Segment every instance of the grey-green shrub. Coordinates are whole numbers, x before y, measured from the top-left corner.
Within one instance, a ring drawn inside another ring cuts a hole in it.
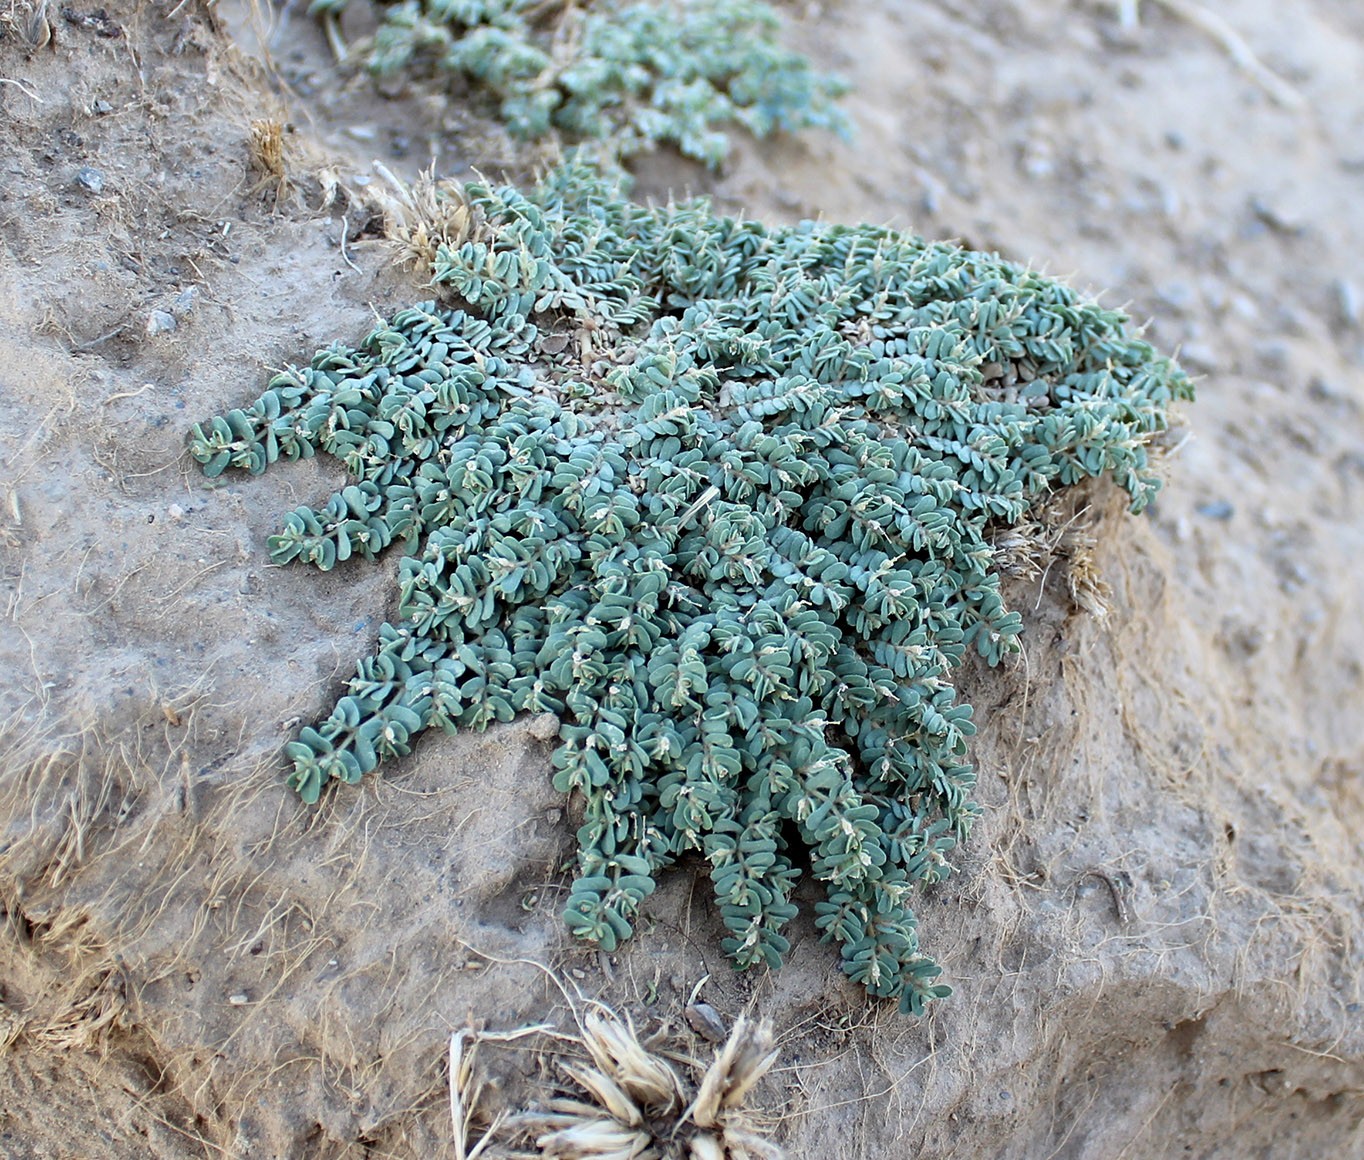
[[[272,559],[327,567],[399,544],[399,609],[329,715],[289,744],[292,784],[311,803],[330,781],[355,782],[383,760],[407,754],[424,729],[481,729],[525,711],[559,716],[554,785],[584,800],[577,873],[564,915],[575,934],[609,950],[630,933],[657,872],[690,850],[706,859],[735,965],[781,964],[802,859],[825,890],[815,918],[851,977],[913,1012],[948,991],[918,943],[912,891],[949,873],[945,855],[975,817],[967,740],[974,728],[947,675],[971,648],[993,665],[1014,648],[1022,623],[1002,602],[990,536],[1059,487],[1110,473],[1139,509],[1156,491],[1144,446],[1192,387],[1179,369],[1124,331],[1124,317],[1001,259],[879,228],[808,223],[780,228],[715,216],[704,201],[644,209],[581,164],[555,172],[531,194],[471,183],[463,196],[479,224],[465,242],[438,250],[433,277],[463,304],[402,310],[354,348],[338,344],[275,378],[259,401],[194,429],[191,452],[210,474],[327,452],[356,478],[321,509],[297,508],[270,542]]]
[[[738,125],[757,135],[811,128],[846,129],[833,101],[846,90],[839,80],[816,73],[807,58],[779,47],[776,11],[760,0],[672,0],[660,3],[597,0],[584,4],[547,4],[540,0],[403,0],[384,9],[384,21],[363,55],[370,69],[381,76],[424,67],[466,82],[481,92],[514,137],[534,141],[556,132],[571,143],[590,143],[598,157],[614,161],[659,143],[674,144],[682,153],[715,166],[728,152],[727,128]],[[349,0],[313,0],[313,12],[340,11]]]

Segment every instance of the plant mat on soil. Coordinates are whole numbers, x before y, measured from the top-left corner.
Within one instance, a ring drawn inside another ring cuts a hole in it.
[[[209,476],[327,453],[356,479],[321,508],[297,507],[269,542],[272,560],[333,566],[400,546],[398,613],[329,715],[289,744],[293,784],[307,802],[408,752],[424,729],[478,730],[526,711],[559,719],[554,787],[584,799],[576,879],[564,915],[573,933],[610,951],[629,934],[659,870],[693,850],[707,860],[735,966],[781,965],[802,860],[825,889],[815,922],[841,949],[843,971],[908,1014],[950,991],[919,946],[910,892],[947,875],[946,855],[976,817],[965,739],[975,730],[946,675],[971,648],[993,666],[1014,649],[1022,620],[1003,605],[991,537],[1054,489],[1110,473],[1139,511],[1156,491],[1145,448],[1191,385],[1176,366],[1124,331],[1124,316],[1084,302],[1069,288],[993,257],[876,228],[805,224],[781,229],[715,216],[705,201],[644,209],[581,161],[552,173],[530,195],[474,182],[451,192],[445,226],[425,230],[413,248],[433,254],[434,281],[463,305],[446,310],[430,302],[396,314],[354,348],[337,344],[274,378],[258,402],[194,427],[191,452]]]
[[[435,73],[456,93],[467,92],[491,108],[513,138],[523,141],[553,140],[580,146],[607,163],[665,144],[715,168],[732,148],[727,131],[736,126],[758,137],[818,127],[846,132],[847,124],[833,102],[848,86],[816,72],[808,59],[779,46],[780,16],[763,0],[666,0],[662,4],[595,0],[580,4],[546,0],[411,0],[380,5],[383,20],[374,35],[348,47],[342,40],[338,20],[350,0],[314,0],[309,11],[320,14],[338,59],[360,61],[381,79]]]
[[[1061,260],[1084,284],[1123,286],[1161,347],[1185,343],[1208,378],[1197,438],[1168,469],[1179,480],[1144,517],[1094,529],[1114,611],[1103,627],[1066,614],[1063,592],[1007,589],[1025,619],[1026,665],[993,674],[968,661],[953,680],[977,710],[980,820],[952,863],[960,872],[915,904],[960,997],[908,1022],[845,983],[805,914],[782,930],[795,944],[781,973],[726,973],[704,876],[662,874],[636,938],[612,956],[615,990],[593,951],[562,940],[557,919],[566,838],[532,722],[420,744],[399,772],[301,811],[281,790],[274,762],[291,715],[324,716],[375,628],[354,628],[383,603],[397,555],[319,575],[260,567],[275,514],[341,486],[310,463],[207,493],[174,470],[185,421],[253,398],[249,366],[300,357],[335,335],[351,339],[425,293],[371,289],[377,247],[354,245],[346,267],[324,218],[302,221],[297,197],[268,219],[241,205],[249,121],[268,110],[255,98],[231,121],[205,87],[202,47],[169,54],[180,27],[153,9],[111,4],[146,70],[145,114],[126,46],[58,24],[56,48],[25,62],[9,40],[2,72],[43,99],[4,84],[6,164],[24,168],[7,189],[3,302],[7,432],[19,453],[8,476],[23,518],[5,522],[5,607],[39,647],[6,649],[9,671],[52,682],[50,713],[118,726],[133,708],[208,671],[211,702],[189,721],[190,807],[177,760],[146,775],[82,832],[84,853],[52,888],[22,852],[71,838],[75,773],[54,774],[41,801],[19,801],[4,875],[40,936],[31,948],[7,939],[5,1003],[25,1028],[6,1056],[4,1131],[51,1155],[439,1156],[450,1140],[441,1054],[470,1007],[509,1027],[543,1016],[533,979],[505,981],[450,954],[451,929],[505,954],[571,962],[622,1011],[684,995],[703,960],[726,1012],[757,997],[790,1037],[785,1138],[793,1155],[978,1155],[1007,1140],[1029,1155],[1081,1146],[1102,1157],[1181,1152],[1238,1160],[1249,1141],[1291,1156],[1358,1151],[1359,1022],[1340,1005],[1358,1001],[1358,727],[1359,597],[1347,580],[1358,551],[1358,331],[1333,322],[1331,279],[1357,282],[1358,215],[1350,213],[1358,90],[1328,69],[1356,60],[1364,27],[1350,4],[1238,2],[1227,16],[1340,130],[1323,140],[1268,104],[1189,29],[1146,4],[1141,52],[1097,41],[1090,17],[1031,2],[966,6],[931,2],[833,8],[815,35],[828,68],[854,58],[887,119],[831,155],[738,141],[718,198],[770,221],[835,206],[843,219],[891,220],[931,187],[935,207],[909,210],[926,231]],[[125,986],[137,1038],[116,1019],[59,1053],[31,1033],[63,1021],[38,1001],[85,977],[75,1003],[99,1021]],[[180,292],[162,281],[183,252],[204,270],[198,306],[175,330],[144,340],[139,314]],[[67,186],[88,163],[129,213],[125,232],[93,229],[105,204]],[[1256,227],[1251,198],[1279,207],[1297,190],[1302,232]],[[1126,204],[1148,178],[1169,183],[1181,208]],[[79,1089],[83,1082],[119,1115],[115,1144]],[[1131,919],[1123,926],[1098,867],[1118,884]],[[1039,148],[1057,166],[1049,179],[1023,168]],[[213,1145],[157,1124],[133,1100]],[[1230,519],[1199,510],[1231,499]],[[1093,103],[1056,101],[1087,87]],[[962,139],[963,108],[980,130]]]

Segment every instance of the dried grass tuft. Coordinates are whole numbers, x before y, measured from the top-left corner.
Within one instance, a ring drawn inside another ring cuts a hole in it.
[[[672,1057],[685,1070],[642,1043],[631,1021],[600,1005],[581,1018],[579,1039],[593,1065],[560,1061],[561,1071],[582,1092],[550,1098],[546,1110],[514,1116],[508,1124],[531,1136],[541,1155],[554,1160],[781,1160],[781,1150],[761,1136],[747,1101],[778,1056],[770,1027],[765,1023],[753,1024],[742,1015],[708,1067],[687,1056]]]
[[[1100,620],[1107,615],[1112,594],[1097,560],[1097,530],[1116,500],[1116,491],[1092,486],[1079,489],[1078,497],[1059,496],[1039,510],[1037,517],[1002,529],[994,537],[995,565],[1006,575],[1024,582],[1046,577],[1058,562],[1063,566],[1066,589],[1073,606]]]
[[[381,163],[376,161],[373,167],[384,181],[371,183],[364,191],[363,200],[383,216],[385,236],[398,243],[402,250],[401,260],[420,268],[430,268],[441,245],[455,248],[483,233],[483,224],[476,210],[467,204],[458,183],[435,179],[434,166],[410,185],[400,179]]]
[[[251,167],[262,176],[250,190],[253,194],[263,189],[273,188],[276,204],[288,193],[291,184],[287,174],[284,152],[285,125],[276,118],[260,118],[251,121],[248,145]]]

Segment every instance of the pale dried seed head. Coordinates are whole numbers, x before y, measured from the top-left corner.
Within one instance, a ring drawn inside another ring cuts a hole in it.
[[[722,1110],[737,1109],[742,1105],[751,1091],[773,1065],[778,1057],[779,1052],[775,1049],[768,1050],[771,1046],[770,1036],[764,1048],[751,1055],[744,1056],[734,1070],[732,1083],[722,1099]]]
[[[702,1133],[693,1137],[689,1143],[689,1160],[726,1160],[726,1150],[714,1135],[707,1133]]]
[[[537,1122],[551,1123],[551,1121],[561,1126],[567,1126],[571,1118],[588,1119],[600,1117],[601,1108],[583,1101],[566,1097],[555,1097],[548,1100],[548,1106],[553,1115],[540,1115],[533,1117]]]
[[[457,1160],[463,1160],[467,1153],[467,1137],[474,1106],[478,1100],[479,1090],[476,1086],[472,1088],[474,1077],[474,1059],[477,1048],[477,1040],[470,1029],[461,1029],[451,1034],[449,1046],[449,1099]],[[470,1043],[469,1050],[465,1050],[466,1039]]]
[[[583,1025],[583,1042],[600,1070],[614,1079],[637,1103],[654,1114],[665,1114],[681,1105],[681,1083],[672,1068],[645,1050],[639,1043],[632,1026],[623,1023],[612,1014],[593,1011],[586,1015]]]
[[[767,1024],[751,1025],[743,1015],[736,1022],[728,1040],[704,1075],[700,1090],[690,1111],[691,1118],[698,1126],[705,1128],[717,1126],[724,1112],[736,1108],[772,1065],[778,1054],[774,1047],[770,1028]]]
[[[643,1116],[639,1109],[622,1087],[609,1077],[592,1068],[580,1067],[565,1063],[560,1065],[565,1073],[575,1082],[588,1091],[601,1107],[622,1123],[631,1127],[639,1127],[643,1122]]]
[[[38,0],[28,20],[20,26],[24,37],[31,49],[36,50],[47,46],[52,41],[52,26],[47,14],[47,0]],[[13,8],[10,13],[13,17]]]
[[[723,1137],[728,1154],[728,1160],[785,1160],[784,1153],[774,1144],[752,1133],[737,1129],[730,1123],[725,1129]]]
[[[641,1130],[628,1128],[613,1120],[597,1119],[579,1122],[572,1126],[537,1137],[536,1144],[550,1160],[642,1160],[645,1153],[651,1150],[652,1140],[649,1134]]]

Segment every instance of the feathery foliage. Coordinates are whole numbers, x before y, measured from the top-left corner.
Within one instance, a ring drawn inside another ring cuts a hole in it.
[[[947,677],[969,648],[994,664],[1015,648],[1022,622],[1002,602],[988,529],[1020,520],[1051,489],[1110,472],[1139,509],[1155,492],[1144,445],[1192,388],[1180,370],[1124,331],[1125,320],[1058,283],[990,256],[874,227],[807,223],[778,228],[715,216],[704,200],[650,209],[628,202],[590,167],[560,168],[530,194],[474,183],[463,187],[459,232],[436,251],[434,277],[463,303],[457,310],[426,303],[400,312],[353,348],[336,345],[276,377],[258,402],[194,428],[191,451],[209,474],[329,453],[356,479],[323,506],[292,511],[268,544],[274,561],[333,565],[399,545],[399,622],[386,625],[331,713],[288,745],[294,787],[311,803],[330,781],[355,782],[384,760],[407,754],[424,729],[479,730],[522,712],[553,713],[561,720],[553,783],[584,801],[576,880],[564,916],[574,933],[609,950],[628,935],[659,871],[689,850],[706,859],[735,965],[781,964],[802,860],[825,889],[815,920],[851,977],[913,1012],[948,991],[919,947],[911,892],[948,874],[945,855],[972,823],[971,715]]]
[[[403,0],[385,6],[382,26],[360,53],[372,72],[381,76],[432,66],[453,81],[467,83],[486,96],[513,137],[534,141],[556,132],[571,142],[591,142],[599,157],[612,161],[660,143],[674,144],[682,153],[715,167],[728,153],[727,127],[739,125],[758,136],[817,127],[844,131],[846,124],[832,102],[846,90],[841,81],[815,73],[807,58],[781,48],[776,39],[780,20],[763,0],[668,0],[662,3],[595,0],[580,5],[541,0]],[[325,14],[341,11],[349,0],[313,0],[312,11]]]

